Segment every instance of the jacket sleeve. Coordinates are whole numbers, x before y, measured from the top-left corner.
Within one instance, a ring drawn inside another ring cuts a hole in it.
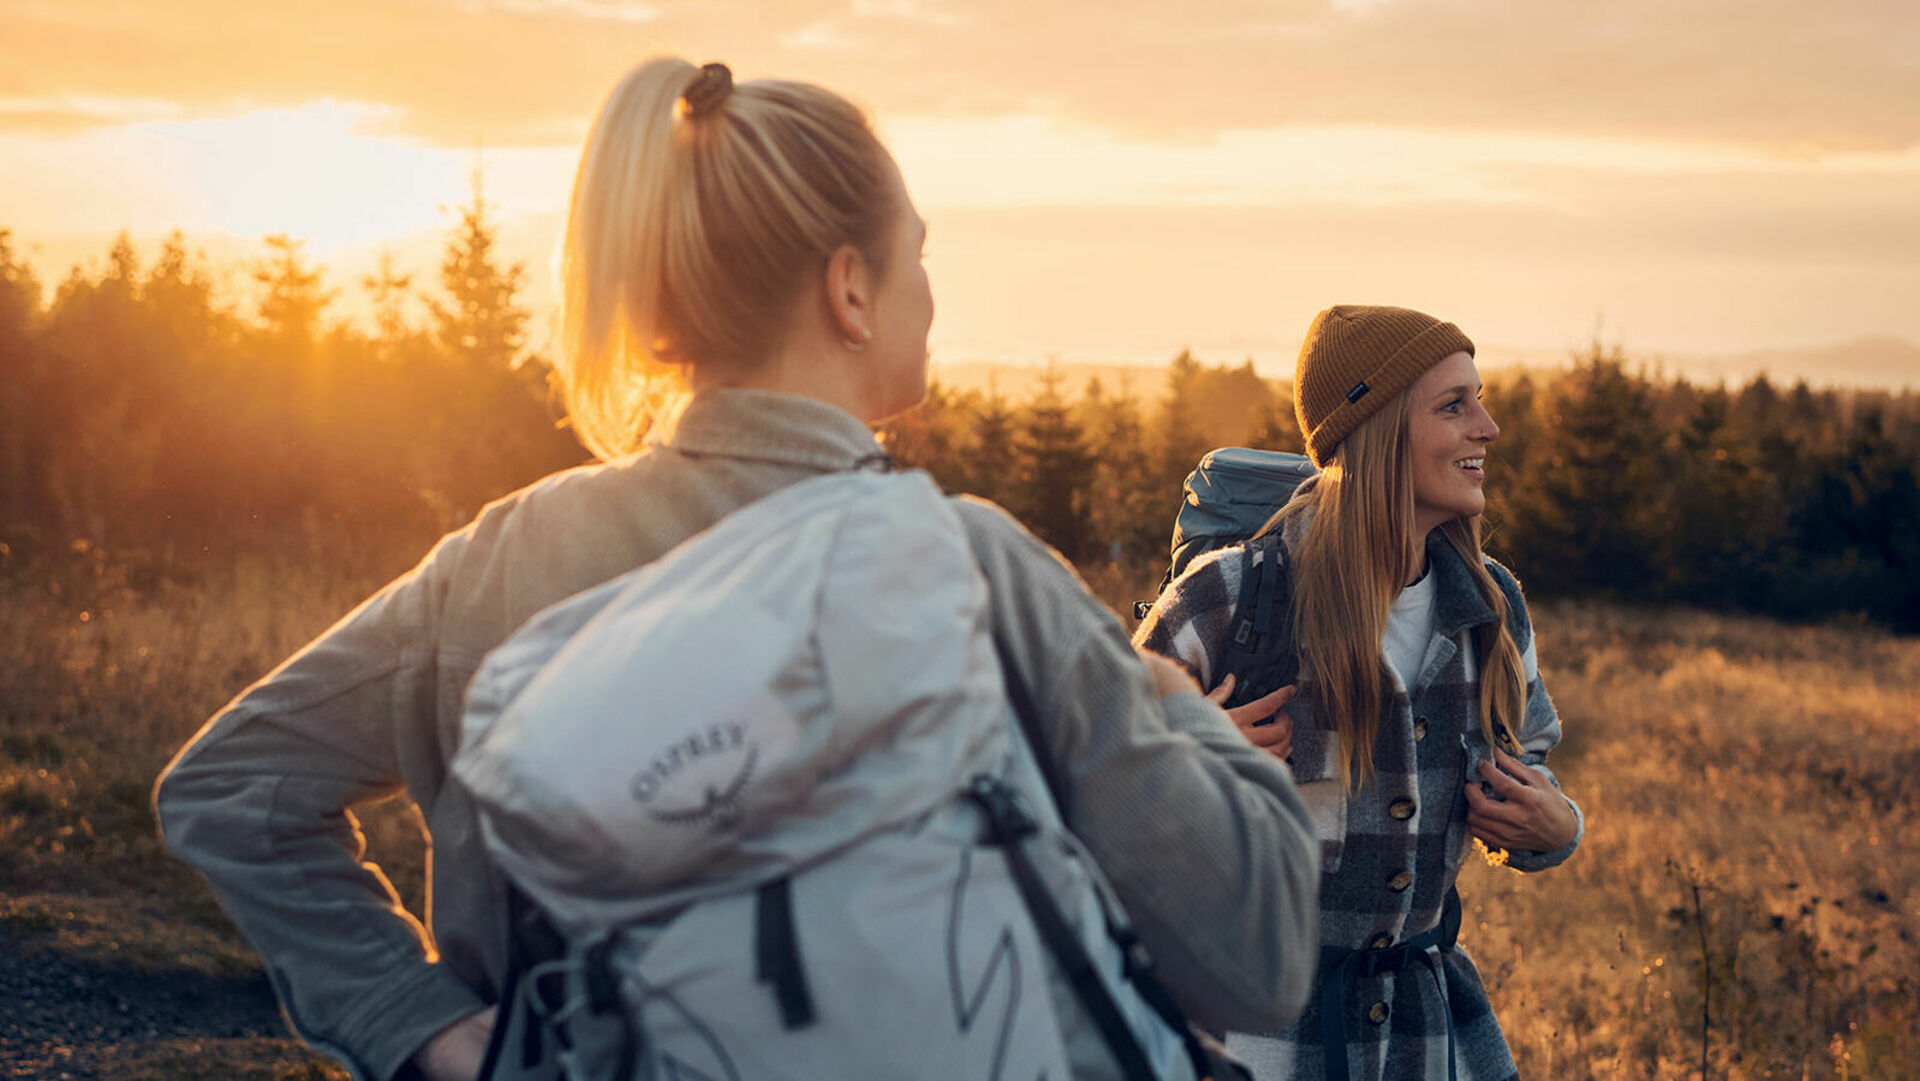
[[[415,570],[375,595],[216,714],[167,766],[155,789],[155,807],[164,839],[178,856],[204,874],[230,916],[258,951],[293,1027],[313,1046],[344,1061],[358,1078],[389,1079],[407,1067],[410,1055],[440,1029],[486,1005],[475,992],[437,961],[426,934],[401,905],[380,869],[361,860],[365,844],[348,806],[399,791],[403,758],[436,755],[433,641],[439,606],[437,569],[460,540],[456,534]]]
[[[1494,560],[1487,559],[1488,570],[1507,599],[1509,629],[1521,654],[1526,693],[1523,722],[1517,736],[1523,762],[1545,774],[1558,790],[1560,786],[1557,776],[1546,763],[1548,755],[1561,739],[1560,720],[1539,672],[1533,631],[1525,602],[1518,583],[1509,570]],[[1547,852],[1509,851],[1507,865],[1517,870],[1531,872],[1558,866],[1572,855],[1584,837],[1584,814],[1576,801],[1562,793],[1577,819],[1576,837],[1563,848]]]
[[[1218,680],[1212,646],[1225,640],[1240,590],[1242,548],[1231,547],[1207,553],[1194,561],[1159,596],[1135,632],[1134,644],[1185,664],[1203,688],[1212,689]]]
[[[1195,1021],[1217,1028],[1267,1032],[1291,1021],[1305,1004],[1317,961],[1319,861],[1311,820],[1284,765],[1246,742],[1220,709],[1196,692],[1161,699],[1117,619],[1086,588],[1062,559],[992,504],[962,500],[960,510],[989,584],[996,632],[1037,702],[1048,755],[1062,784],[1062,815],[1108,876],[1171,993]]]

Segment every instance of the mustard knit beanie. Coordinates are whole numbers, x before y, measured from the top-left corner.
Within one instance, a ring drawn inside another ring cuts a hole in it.
[[[1322,468],[1340,444],[1356,427],[1439,362],[1456,352],[1474,353],[1473,343],[1455,325],[1411,309],[1384,306],[1338,305],[1320,312],[1310,324],[1297,363],[1294,391],[1297,420],[1312,461]]]

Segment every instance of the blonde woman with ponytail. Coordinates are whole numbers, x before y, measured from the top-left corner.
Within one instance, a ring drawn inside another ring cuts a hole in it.
[[[789,81],[735,82],[726,66],[657,58],[634,69],[612,92],[591,130],[576,180],[564,249],[565,343],[557,364],[573,428],[600,463],[554,475],[491,504],[423,560],[214,716],[167,768],[155,796],[166,841],[204,875],[263,958],[288,1017],[302,1036],[364,1078],[473,1079],[487,1045],[514,938],[500,873],[490,864],[464,790],[447,782],[469,679],[487,653],[542,609],[655,559],[736,509],[811,476],[888,464],[868,424],[914,405],[925,393],[932,298],[923,261],[926,230],[894,162],[859,109],[827,89]],[[1246,744],[1230,720],[1172,661],[1136,654],[1123,629],[1060,559],[996,506],[964,499],[955,507],[987,582],[994,636],[1036,703],[1041,757],[1061,781],[1064,819],[1106,871],[1169,991],[1194,1020],[1219,1028],[1276,1027],[1301,1009],[1312,978],[1317,848],[1306,809],[1282,763]],[[414,922],[363,850],[351,805],[404,792],[418,804],[432,840],[427,927]],[[1084,1076],[1112,1076],[1096,1051]]]
[[[1472,962],[1456,940],[1462,914],[1454,879],[1473,841],[1516,871],[1543,871],[1569,858],[1583,833],[1583,817],[1543,762],[1560,737],[1560,724],[1540,680],[1525,603],[1513,575],[1482,552],[1480,530],[1488,447],[1500,430],[1481,403],[1472,343],[1456,327],[1419,312],[1393,307],[1338,306],[1319,313],[1309,328],[1297,366],[1294,403],[1309,455],[1320,470],[1249,544],[1281,561],[1291,594],[1276,656],[1298,670],[1296,689],[1280,714],[1251,704],[1230,710],[1249,740],[1288,762],[1309,804],[1321,843],[1320,954],[1314,998],[1297,1024],[1230,1038],[1260,1080],[1497,1080],[1516,1077],[1515,1065]],[[1219,700],[1232,702],[1234,676],[1221,673],[1247,556],[1235,547],[1199,559],[1160,597],[1136,634],[1136,643],[1182,661]]]

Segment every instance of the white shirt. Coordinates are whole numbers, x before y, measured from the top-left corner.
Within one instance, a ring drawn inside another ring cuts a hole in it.
[[[1393,602],[1389,613],[1382,644],[1383,654],[1408,691],[1412,691],[1419,676],[1426,650],[1432,635],[1434,615],[1434,575],[1427,573],[1414,583],[1403,589]]]

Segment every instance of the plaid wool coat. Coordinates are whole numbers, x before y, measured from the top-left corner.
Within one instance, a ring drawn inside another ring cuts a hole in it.
[[[1291,768],[1314,817],[1323,857],[1319,916],[1322,950],[1399,944],[1435,926],[1470,844],[1464,786],[1474,763],[1491,755],[1478,721],[1477,653],[1473,631],[1496,618],[1456,551],[1436,531],[1428,540],[1429,573],[1435,575],[1434,626],[1416,684],[1408,689],[1390,664],[1381,665],[1390,692],[1374,750],[1375,779],[1355,794],[1343,796],[1335,765],[1337,742],[1331,727],[1315,715],[1309,685],[1286,707],[1293,723]],[[1424,964],[1356,980],[1344,1003],[1347,1061],[1353,1079],[1448,1079],[1446,1015],[1452,1014],[1457,1078],[1492,1081],[1517,1077],[1516,1068],[1477,971],[1463,947],[1430,949],[1445,976],[1444,990]],[[1187,663],[1210,688],[1241,585],[1242,550],[1232,547],[1195,561],[1157,600],[1135,635],[1136,643]],[[1507,600],[1509,627],[1523,658],[1527,697],[1518,757],[1552,777],[1544,762],[1560,736],[1560,723],[1538,673],[1531,626],[1518,584],[1505,568],[1489,558],[1486,565]],[[1252,1065],[1259,1081],[1324,1078],[1319,997],[1317,993],[1302,1017],[1285,1031],[1230,1036],[1228,1045]],[[1558,852],[1508,852],[1508,865],[1520,871],[1539,871],[1567,860],[1584,834],[1584,818],[1574,841]]]

